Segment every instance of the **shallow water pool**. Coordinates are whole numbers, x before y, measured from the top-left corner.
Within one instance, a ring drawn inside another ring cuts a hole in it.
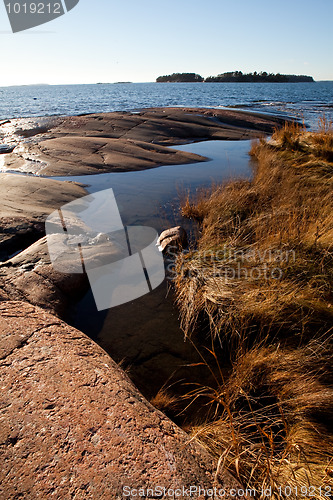
[[[180,328],[177,310],[173,303],[173,294],[166,279],[159,287],[148,294],[132,302],[98,313],[91,291],[70,312],[69,322],[95,340],[118,362],[123,361],[123,367],[130,369],[130,376],[146,397],[151,397],[167,382],[180,386],[184,380],[203,381],[205,368],[200,367],[194,368],[188,365],[200,362],[197,352],[189,342],[184,342],[183,333]],[[178,223],[191,232],[191,224],[179,214],[180,197],[186,192],[194,193],[197,189],[232,178],[248,178],[251,174],[249,151],[251,141],[208,141],[175,147],[209,157],[209,161],[184,165],[166,166],[139,172],[115,173],[76,177],[56,178],[62,180],[70,180],[86,184],[88,192],[96,192],[105,189],[113,188],[124,225],[145,225],[153,227],[159,232]]]
[[[184,222],[179,213],[179,202],[181,197],[188,192],[194,193],[198,188],[210,186],[214,183],[222,182],[230,178],[239,177],[245,178],[251,175],[248,153],[251,141],[208,141],[176,146],[176,149],[195,153],[207,157],[209,161],[179,165],[170,165],[137,172],[111,173],[73,177],[54,177],[54,179],[75,181],[87,185],[87,189],[90,193],[112,188],[114,192],[124,225],[149,225],[160,231],[170,226]]]

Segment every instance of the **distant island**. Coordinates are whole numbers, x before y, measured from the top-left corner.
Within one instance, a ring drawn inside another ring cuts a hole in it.
[[[235,71],[233,72],[229,72],[217,75],[218,76],[211,76],[205,79],[205,82],[266,82],[283,83],[306,82],[314,82],[313,76],[301,75],[289,75],[277,73],[278,74],[263,72],[243,73],[240,71]]]
[[[314,82],[313,76],[301,75],[292,75],[268,73],[264,71],[262,72],[244,73],[240,71],[235,71],[231,72],[227,72],[216,76],[211,76],[205,79],[197,73],[174,73],[171,75],[159,76],[156,80],[157,83],[166,82],[175,82],[179,83],[190,82],[223,83],[236,82],[257,82],[280,83]]]
[[[158,77],[156,80],[157,83],[166,82],[175,82],[182,83],[197,82],[201,82],[205,81],[203,77],[197,74],[193,73],[174,73],[171,75],[167,75]]]

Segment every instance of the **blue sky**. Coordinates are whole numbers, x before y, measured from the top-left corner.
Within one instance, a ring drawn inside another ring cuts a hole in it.
[[[332,28],[333,0],[282,0],[271,2],[267,0],[193,0],[80,0],[79,4],[69,13],[47,24],[22,33],[12,34],[3,1],[0,5],[0,29],[1,61],[0,86],[39,83],[62,84],[124,81],[143,82],[154,81],[158,75],[175,72],[196,72],[205,77],[232,70],[290,73],[312,75],[316,80],[333,79],[333,32]]]

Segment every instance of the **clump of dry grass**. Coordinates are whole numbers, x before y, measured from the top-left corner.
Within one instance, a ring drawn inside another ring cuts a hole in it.
[[[301,325],[333,320],[332,297],[330,293],[333,281],[332,258],[333,226],[333,164],[322,158],[314,159],[312,153],[292,152],[277,144],[280,137],[299,137],[288,141],[302,143],[306,132],[295,126],[275,133],[273,144],[263,140],[252,145],[251,155],[257,159],[253,181],[236,181],[214,188],[210,195],[205,194],[191,204],[190,200],[186,200],[184,212],[194,215],[201,225],[201,234],[197,249],[189,254],[180,256],[177,263],[178,276],[175,282],[182,323],[186,335],[191,335],[198,319],[206,315],[213,327],[214,335],[231,325],[246,324],[275,325],[279,330],[283,326]],[[328,131],[317,133],[321,137],[332,133]]]
[[[207,387],[196,389],[189,396],[202,399],[203,403],[207,405],[207,423],[192,427],[192,437],[205,446],[216,458],[221,468],[225,467],[233,473],[245,487],[256,491],[256,498],[263,498],[261,491],[271,488],[272,498],[298,498],[301,490],[309,492],[310,485],[315,491],[314,496],[318,499],[327,498],[325,487],[332,487],[333,437],[331,430],[333,415],[332,407],[333,395],[331,366],[331,351],[317,341],[312,341],[309,345],[298,350],[285,350],[278,347],[259,345],[248,351],[239,351],[233,363],[231,377],[225,382],[219,381],[214,389]],[[285,486],[291,487],[285,495]]]
[[[198,221],[202,221],[203,217],[206,212],[206,206],[212,191],[211,189],[199,189],[196,194],[194,198],[190,196],[188,192],[183,197],[183,201],[181,207],[181,215],[187,218],[190,218]]]
[[[282,128],[275,131],[272,137],[271,143],[285,150],[290,150],[294,152],[307,157],[320,158],[330,162],[333,162],[333,131],[332,122],[328,120],[324,116],[319,120],[318,129],[316,132],[307,132],[304,127],[297,124],[287,124]]]
[[[302,135],[303,135],[305,131],[305,127],[296,122],[290,123],[286,122],[284,126],[275,130],[273,134],[272,139],[277,142],[283,148],[287,150],[289,149],[293,151],[301,149],[301,144],[300,139]]]
[[[199,387],[188,395],[197,401],[201,398],[207,407],[207,418],[204,423],[193,427],[193,436],[205,445],[219,460],[219,464],[228,468],[247,486],[257,488],[272,488],[273,498],[296,498],[294,489],[289,496],[278,489],[284,485],[323,488],[332,483],[333,439],[333,400],[332,345],[328,335],[323,337],[333,323],[333,261],[332,257],[333,231],[333,139],[332,125],[323,119],[318,132],[309,132],[297,125],[289,125],[274,133],[272,139],[253,143],[251,153],[255,161],[252,181],[236,181],[217,186],[193,200],[186,199],[182,212],[198,221],[200,233],[196,248],[178,257],[176,264],[177,276],[175,280],[176,297],[185,336],[198,339],[205,344],[209,340],[218,369],[208,368],[218,374],[215,387]],[[325,490],[316,490],[315,498],[325,498]]]
[[[151,400],[150,399],[151,404],[164,413],[169,416],[175,414],[179,406],[179,397],[175,396],[171,391],[164,387],[163,386]]]

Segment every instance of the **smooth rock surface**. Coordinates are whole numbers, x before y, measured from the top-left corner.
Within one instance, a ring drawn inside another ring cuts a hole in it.
[[[0,288],[12,298],[16,300],[23,300],[57,314],[63,315],[69,306],[74,301],[79,299],[89,289],[89,284],[85,274],[73,274],[57,272],[52,265],[49,256],[46,238],[45,236],[14,257],[0,265]]]
[[[155,108],[133,113],[129,112],[119,112],[59,118],[40,128],[35,123],[31,123],[31,135],[35,136],[34,141],[24,142],[10,154],[6,155],[5,165],[7,169],[36,173],[49,176],[68,176],[149,169],[162,165],[172,165],[206,160],[202,156],[169,148],[187,142],[213,139],[230,140],[252,139],[273,132],[274,128],[284,121],[276,117],[226,109]],[[29,137],[29,129],[18,131],[23,138]]]
[[[123,499],[123,487],[128,486],[135,489],[160,486],[168,488],[187,488],[192,485],[208,488],[225,488],[227,497],[231,487],[238,487],[237,483],[228,473],[216,470],[216,465],[204,449],[194,442],[189,442],[188,436],[144,399],[125,374],[105,352],[83,334],[38,308],[22,302],[0,302],[0,374],[1,384],[0,407],[0,453],[1,457],[0,486],[0,498],[5,499],[23,498],[30,499],[59,498],[64,499]],[[202,494],[192,498],[205,498]]]
[[[0,222],[0,259],[5,260],[13,253],[27,247],[45,234],[45,229],[44,222],[46,218],[52,211],[73,200],[81,197],[87,194],[83,187],[73,182],[63,182],[32,176],[27,176],[5,173],[0,174],[0,197],[1,201]]]

